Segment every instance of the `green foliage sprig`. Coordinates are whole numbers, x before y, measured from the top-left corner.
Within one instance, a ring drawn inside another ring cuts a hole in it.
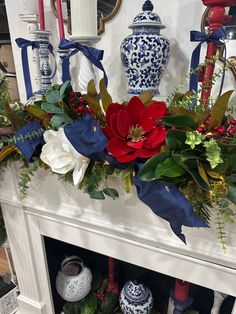
[[[29,185],[34,174],[38,169],[39,165],[39,161],[38,159],[34,159],[34,161],[30,163],[24,164],[21,166],[20,171],[20,178],[18,184],[19,190],[22,197],[23,198],[27,196],[27,192],[29,187]]]

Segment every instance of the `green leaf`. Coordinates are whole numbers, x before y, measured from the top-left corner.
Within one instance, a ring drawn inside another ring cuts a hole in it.
[[[100,200],[104,200],[105,198],[103,191],[95,190],[94,190],[89,193],[90,197],[90,198]]]
[[[41,120],[49,120],[48,114],[43,110],[38,107],[38,106],[33,105],[29,105],[25,107],[25,111],[29,113],[31,116]]]
[[[46,99],[48,103],[56,103],[62,100],[62,98],[60,94],[60,91],[58,90],[50,90],[52,91],[48,91],[46,95]]]
[[[133,185],[133,171],[134,171],[132,167],[129,167],[125,169],[122,172],[122,179],[126,193],[130,193],[131,190]]]
[[[178,115],[171,116],[167,116],[163,117],[163,124],[167,126],[184,127],[188,127],[194,129],[198,128],[197,127],[197,125],[193,118],[191,116],[182,114],[178,114]]]
[[[181,154],[173,154],[173,156],[174,160],[188,172],[192,177],[197,184],[204,190],[208,191],[211,189],[210,187],[201,176],[199,172],[199,164],[198,160],[194,159],[191,159],[185,160]]]
[[[107,90],[104,79],[102,79],[99,84],[101,98],[104,111],[106,112],[107,110],[108,105],[112,103],[112,99],[110,95]]]
[[[234,185],[229,184],[228,187],[228,196],[229,200],[235,204],[236,204],[236,186]]]
[[[181,107],[172,107],[167,111],[171,114],[169,115],[177,115],[182,114],[192,117],[195,122],[199,121],[198,120],[198,117],[196,113],[195,112],[185,108]]]
[[[69,124],[74,121],[65,113],[63,115],[64,120],[64,124]]]
[[[171,153],[169,152],[161,152],[159,153],[147,161],[145,163],[138,173],[138,177],[143,181],[151,181],[156,180],[155,173],[156,168],[158,163],[159,163],[170,157]]]
[[[155,176],[157,179],[161,179],[163,176],[167,177],[171,177],[171,178],[180,176],[186,173],[186,171],[179,165],[178,165],[172,157],[170,157],[165,160],[159,163],[156,168],[155,172]]]
[[[93,294],[91,294],[84,299],[83,299],[80,306],[81,310],[81,314],[95,314],[97,309],[97,299],[95,295]]]
[[[168,130],[168,133],[166,139],[166,144],[170,150],[177,150],[181,149],[184,144],[185,146],[186,136],[186,132],[179,130],[175,129],[177,130]]]
[[[66,81],[61,85],[60,90],[60,96],[63,100],[64,97],[64,94],[67,88],[70,84],[70,83],[69,79],[68,81]]]
[[[61,108],[57,107],[54,103],[49,103],[45,102],[41,104],[41,106],[42,110],[43,110],[48,113],[63,114],[64,112],[65,111]]]
[[[107,188],[109,187],[103,189],[104,194],[108,195],[109,196],[114,200],[119,197],[119,194],[116,189],[112,188]]]
[[[211,120],[209,125],[209,129],[210,131],[213,126],[220,126],[222,123],[223,118],[228,107],[229,100],[233,92],[233,90],[232,90],[225,93],[217,99],[217,100],[213,107],[211,114]]]
[[[155,95],[156,94],[150,91],[147,91],[142,93],[138,96],[145,106],[147,106],[154,101],[152,100]]]
[[[188,159],[199,159],[201,157],[202,153],[203,152],[197,149],[187,149],[181,152],[182,157],[183,155],[183,160]]]
[[[57,114],[53,116],[51,120],[52,125],[55,127],[60,127],[64,122],[64,115],[62,114]]]

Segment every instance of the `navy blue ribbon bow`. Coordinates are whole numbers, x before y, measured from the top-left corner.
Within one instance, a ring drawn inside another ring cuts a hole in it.
[[[76,150],[81,154],[91,159],[96,161],[105,162],[116,168],[123,169],[128,166],[125,164],[121,164],[113,157],[107,153],[106,149],[107,139],[101,128],[97,122],[97,121],[93,119],[90,115],[86,115],[83,119],[75,121],[71,124],[64,126],[64,132],[67,138]]]
[[[28,99],[33,95],[32,88],[30,73],[28,58],[28,47],[32,47],[32,49],[39,48],[39,43],[36,41],[32,41],[22,38],[17,38],[15,41],[19,48],[21,48],[21,55],[23,71],[25,86],[27,99]],[[53,56],[55,60],[55,57],[53,51],[53,47],[50,43],[48,46],[48,48]],[[55,69],[54,69],[52,77],[54,77],[56,72],[56,61],[55,64]]]
[[[225,43],[225,39],[227,38],[227,34],[225,30],[226,29],[220,28],[215,30],[209,35],[206,34],[198,31],[191,31],[190,34],[190,40],[194,42],[199,42],[199,43],[192,53],[191,64],[191,71],[193,72],[190,77],[190,91],[194,90],[195,91],[197,92],[198,88],[198,74],[196,71],[197,66],[198,68],[200,57],[201,47],[204,42],[209,43],[211,42],[217,45],[224,45]]]
[[[143,182],[136,176],[134,179],[134,181],[139,199],[149,206],[156,215],[168,221],[173,232],[185,243],[186,243],[185,237],[182,233],[182,226],[193,227],[209,227],[201,218],[197,217],[193,210],[192,206],[184,196],[178,189],[174,184],[170,184],[165,182],[156,181],[148,182]]]
[[[90,47],[77,43],[64,39],[63,38],[60,42],[59,47],[61,49],[66,49],[64,50],[73,49],[63,60],[62,63],[62,78],[63,82],[64,82],[71,79],[70,72],[69,67],[70,69],[70,58],[74,55],[80,51],[82,52],[84,56],[86,56],[89,61],[98,68],[104,73],[104,78],[106,86],[107,86],[108,80],[106,73],[101,62],[102,58],[103,60],[103,55],[104,51],[91,47]]]

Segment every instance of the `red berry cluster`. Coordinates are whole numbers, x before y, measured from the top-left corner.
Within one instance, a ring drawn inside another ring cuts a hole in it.
[[[71,92],[70,95],[69,99],[71,107],[75,113],[81,116],[84,114],[88,114],[93,115],[93,109],[88,107],[87,104],[87,103],[83,97],[82,97],[81,93],[77,92]]]
[[[235,137],[236,135],[236,120],[234,119],[232,119],[223,125],[219,126],[214,126],[213,125],[211,134],[208,136],[219,139],[228,137],[229,138]],[[197,128],[198,132],[204,134],[209,132],[208,127],[208,126],[210,123],[210,117],[208,117],[198,129]]]
[[[95,292],[96,297],[101,301],[105,301],[106,299],[106,298],[105,294],[101,292],[97,292],[96,294]]]

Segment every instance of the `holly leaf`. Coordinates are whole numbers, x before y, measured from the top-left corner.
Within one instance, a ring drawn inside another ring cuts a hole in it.
[[[146,161],[142,168],[139,171],[138,176],[141,180],[146,182],[156,180],[155,171],[158,163],[159,163],[170,157],[171,153],[169,152],[161,152],[159,153],[150,159]]]
[[[210,131],[213,126],[220,126],[222,123],[223,118],[228,107],[229,100],[233,92],[233,90],[232,90],[225,93],[221,96],[219,97],[215,103],[211,112],[211,120],[209,125],[209,129]]]
[[[103,189],[104,194],[108,195],[109,196],[114,200],[119,197],[119,194],[116,189],[112,188],[107,188],[109,187]]]
[[[171,116],[167,116],[163,117],[163,124],[167,126],[184,127],[188,127],[194,129],[196,129],[197,125],[193,118],[190,116],[182,114],[178,114],[178,115]]]
[[[157,179],[161,179],[164,177],[168,177],[173,178],[178,177],[186,173],[186,172],[184,169],[184,168],[177,164],[175,160],[171,157],[170,157],[165,160],[159,163],[156,168],[155,173],[156,180]]]

